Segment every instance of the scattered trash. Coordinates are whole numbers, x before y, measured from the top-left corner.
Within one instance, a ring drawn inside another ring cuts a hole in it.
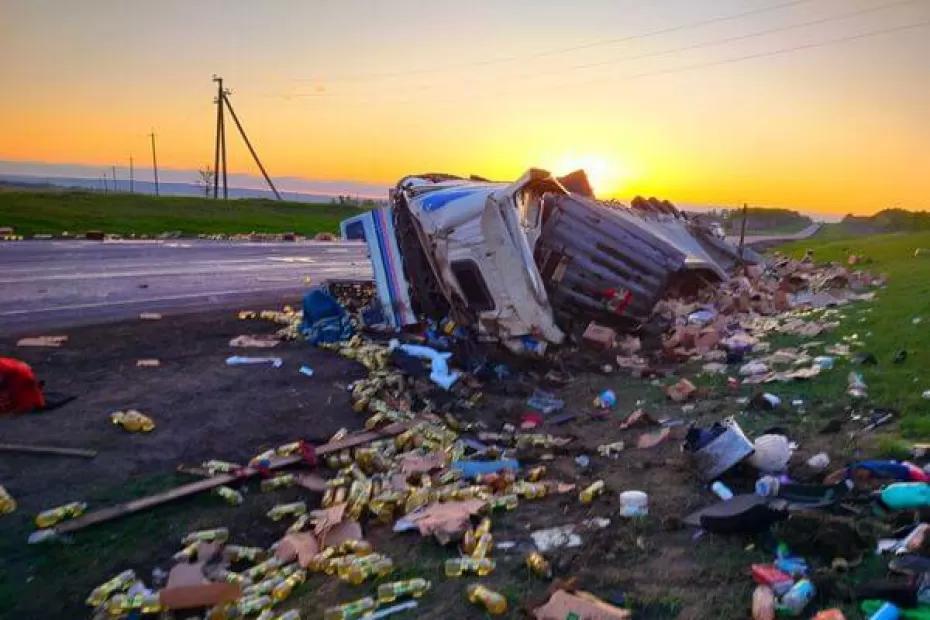
[[[617,397],[614,391],[609,389],[605,389],[594,398],[593,405],[596,407],[602,409],[611,409],[615,407],[617,403]]]
[[[600,456],[607,458],[618,459],[625,447],[624,441],[617,441],[615,442],[601,445],[597,447],[597,451]]]
[[[132,433],[141,432],[149,433],[156,427],[154,421],[148,416],[134,409],[123,411],[119,411],[115,412],[110,415],[111,422],[116,425],[120,426],[125,430]]]
[[[16,501],[2,485],[0,485],[0,515],[8,514],[15,511],[17,507]]]
[[[727,419],[720,423],[716,423],[709,428],[691,427],[686,435],[684,449],[692,455],[698,470],[703,478],[708,481],[713,480],[752,454],[754,450],[753,444],[748,440],[739,425],[732,419]]]
[[[590,465],[590,458],[586,455],[579,455],[575,457],[574,461],[579,468],[583,469],[587,469]]]
[[[722,501],[727,501],[733,498],[734,496],[733,492],[723,483],[719,481],[715,481],[710,487],[714,494],[718,496]]]
[[[527,401],[526,405],[540,412],[545,415],[549,415],[558,411],[564,407],[564,401],[555,397],[554,394],[549,393],[542,390],[536,389]]]
[[[609,327],[600,325],[593,321],[589,323],[582,336],[582,341],[590,347],[603,351],[609,350],[615,346],[617,335],[615,330]]]
[[[854,372],[850,372],[848,376],[848,385],[847,394],[854,398],[860,399],[868,397],[867,387],[861,374]]]
[[[28,454],[35,454],[59,456],[66,456],[88,458],[93,458],[97,456],[97,451],[91,450],[72,448],[66,448],[50,446],[31,445],[6,443],[0,443],[0,452],[12,452]]]
[[[136,362],[136,366],[142,368],[155,368],[160,367],[161,364],[159,359],[147,358],[149,359],[138,359]]]
[[[767,473],[775,473],[784,471],[791,457],[793,450],[787,436],[774,434],[767,434],[756,438],[753,444],[754,452],[749,458],[749,463],[758,470]]]
[[[826,453],[822,452],[814,455],[806,461],[806,465],[814,472],[821,472],[826,470],[830,463],[830,458]]]
[[[530,535],[537,550],[544,554],[556,549],[580,547],[582,543],[581,534],[587,531],[606,528],[611,524],[610,518],[594,518],[585,520],[577,524],[573,524],[533,531]]]
[[[781,405],[781,399],[776,395],[769,393],[759,393],[750,400],[750,404],[757,409],[768,410],[773,410],[778,409]]]
[[[308,377],[313,377],[314,373],[314,371],[311,367],[304,365],[297,369],[299,373]]]
[[[27,413],[43,409],[47,404],[39,381],[29,365],[15,358],[0,357],[0,414],[13,413]]]
[[[231,356],[226,359],[226,365],[231,366],[247,365],[266,364],[270,364],[275,368],[280,368],[283,364],[283,360],[278,357],[258,357],[236,356]]]
[[[154,312],[143,312],[139,314],[139,319],[144,320],[160,320],[163,318],[162,314]]]
[[[687,379],[683,378],[676,383],[666,388],[666,393],[670,399],[676,402],[683,402],[692,397],[697,390],[695,385]]]
[[[826,370],[833,369],[835,361],[833,357],[827,356],[818,356],[813,359],[813,363],[821,368],[821,369]]]
[[[37,527],[42,529],[49,528],[64,520],[76,518],[85,512],[87,507],[87,502],[71,502],[60,506],[40,512],[35,518],[35,523]]]
[[[671,429],[667,427],[663,427],[640,435],[637,441],[637,448],[642,449],[648,449],[653,448],[666,440],[670,435]]]
[[[408,355],[419,358],[429,360],[431,363],[430,379],[436,384],[446,390],[449,390],[456,381],[462,376],[458,371],[450,371],[448,365],[448,360],[452,354],[448,352],[440,352],[429,347],[418,345],[402,345],[396,340],[392,340],[389,346],[390,350],[398,349]]]
[[[570,618],[598,620],[628,620],[633,616],[630,611],[612,605],[587,592],[578,590],[571,592],[558,588],[549,598],[545,604],[533,610],[533,617],[537,620],[564,620]]]
[[[619,514],[624,517],[631,518],[640,517],[644,517],[648,515],[648,495],[642,491],[634,490],[621,492],[619,497],[620,505]]]
[[[280,339],[274,335],[241,335],[229,340],[229,347],[250,348],[271,348],[276,346],[280,343]]]
[[[65,335],[57,335],[53,336],[46,336],[28,337],[22,338],[17,341],[16,346],[21,347],[36,347],[59,348],[68,341],[69,337]]]

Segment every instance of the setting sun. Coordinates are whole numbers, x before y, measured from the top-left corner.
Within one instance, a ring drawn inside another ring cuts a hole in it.
[[[559,176],[581,169],[585,171],[596,196],[600,198],[611,198],[625,192],[633,176],[630,167],[614,158],[599,154],[567,153],[551,163],[551,171]]]

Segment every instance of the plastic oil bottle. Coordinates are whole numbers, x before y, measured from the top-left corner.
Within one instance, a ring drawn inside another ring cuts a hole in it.
[[[256,614],[265,609],[271,607],[272,603],[272,599],[267,595],[260,595],[262,596],[249,597],[240,599],[238,603],[238,611],[242,616]]]
[[[447,559],[444,565],[444,571],[447,577],[456,577],[471,573],[481,576],[485,576],[494,571],[495,563],[493,559],[487,558],[460,557]]]
[[[130,569],[122,572],[95,588],[90,594],[86,600],[87,605],[97,607],[103,604],[110,596],[116,592],[127,589],[136,579],[136,575],[134,571]]]
[[[491,511],[495,510],[504,509],[510,511],[516,509],[519,503],[518,496],[511,494],[491,498],[488,502],[488,506]]]
[[[590,504],[595,498],[603,493],[605,488],[605,484],[603,480],[597,480],[579,493],[579,501],[583,504]]]
[[[110,615],[118,617],[125,615],[133,611],[139,611],[143,614],[149,614],[158,613],[161,609],[160,599],[157,593],[139,594],[133,595],[117,594],[112,597],[107,604],[107,610]]]
[[[538,576],[551,579],[552,573],[551,565],[542,554],[537,551],[533,551],[526,556],[525,561],[526,565],[532,572]]]
[[[214,493],[225,501],[230,505],[237,506],[242,504],[244,500],[243,496],[239,491],[227,486],[220,486],[214,490]]]
[[[17,504],[15,500],[1,484],[0,487],[0,515],[11,513],[16,510]]]
[[[240,545],[227,545],[223,550],[224,557],[231,562],[245,561],[250,562],[257,562],[263,560],[267,557],[267,551],[260,547],[248,547]]]
[[[61,506],[40,512],[35,518],[36,525],[40,528],[49,528],[66,519],[74,518],[80,516],[86,509],[88,505],[84,502],[71,502]]]
[[[324,620],[355,620],[373,611],[376,607],[376,601],[371,597],[365,597],[348,603],[326,609],[323,616]]]
[[[296,485],[297,481],[296,476],[291,473],[284,473],[262,480],[260,484],[260,488],[262,492],[269,492],[289,487]]]
[[[218,542],[222,543],[228,540],[229,532],[226,527],[194,531],[184,536],[181,543],[187,545],[196,542]]]
[[[287,577],[273,588],[271,592],[272,599],[276,602],[280,602],[288,597],[296,586],[306,581],[306,572],[303,570],[298,570]]]
[[[306,503],[301,501],[284,504],[279,504],[275,506],[267,512],[267,516],[274,521],[278,521],[288,516],[297,517],[307,513],[307,508]]]
[[[507,612],[507,602],[505,597],[498,593],[480,584],[472,584],[467,589],[467,595],[468,599],[471,603],[483,606],[490,615],[501,615]]]
[[[391,603],[399,598],[410,596],[414,598],[419,598],[431,587],[431,583],[427,580],[422,578],[414,578],[406,580],[397,581],[386,583],[379,585],[377,592],[378,600],[379,605]]]
[[[479,558],[485,558],[491,551],[493,547],[493,535],[490,533],[483,533],[477,540],[474,549],[471,554],[471,557],[478,559]]]

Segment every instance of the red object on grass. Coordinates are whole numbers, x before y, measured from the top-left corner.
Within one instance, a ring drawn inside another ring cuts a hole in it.
[[[31,367],[21,361],[12,358],[0,357],[0,413],[25,413],[44,408],[45,400],[39,383]]]

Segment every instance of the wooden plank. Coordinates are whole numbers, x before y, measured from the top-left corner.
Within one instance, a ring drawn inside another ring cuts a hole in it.
[[[98,455],[97,451],[91,450],[71,448],[65,448],[49,446],[19,444],[7,443],[0,443],[0,451],[47,455],[70,456],[88,458],[93,458]]]
[[[168,502],[186,497],[249,478],[259,473],[257,469],[247,467],[234,474],[224,474],[186,484],[164,492],[87,513],[81,517],[61,523],[53,528],[57,534],[70,533],[84,528],[148,509]],[[377,439],[398,434],[407,429],[407,424],[394,423],[378,431],[358,433],[336,442],[317,447],[316,454],[323,456],[330,453],[365,444]],[[270,463],[269,469],[277,469],[300,463],[304,459],[299,455],[278,458]]]

